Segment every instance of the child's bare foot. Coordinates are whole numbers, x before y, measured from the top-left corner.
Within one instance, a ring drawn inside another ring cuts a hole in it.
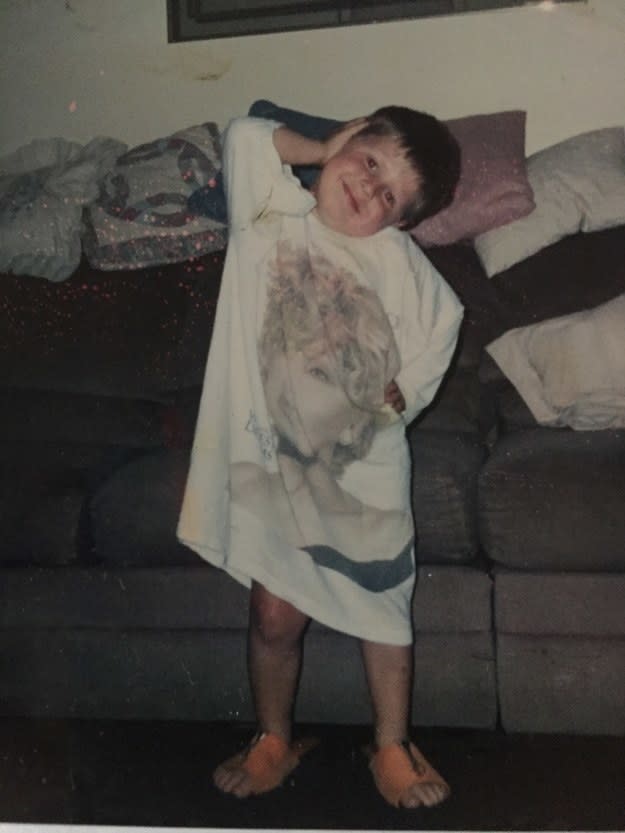
[[[291,772],[296,768],[302,755],[316,744],[313,740],[302,741],[289,745],[282,739],[276,735],[268,733],[258,733],[244,750],[228,759],[218,766],[213,775],[214,784],[222,791],[241,798],[270,791],[280,786]]]
[[[373,751],[370,758],[370,766],[377,788],[386,801],[394,806],[412,809],[422,806],[432,807],[444,801],[450,795],[450,788],[437,771],[433,768],[414,744],[406,742],[402,744],[394,743]]]

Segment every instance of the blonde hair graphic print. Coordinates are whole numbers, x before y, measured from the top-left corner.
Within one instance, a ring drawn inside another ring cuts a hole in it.
[[[341,475],[344,465],[367,454],[384,405],[384,388],[399,371],[399,355],[391,326],[377,294],[359,283],[351,273],[336,266],[320,254],[310,256],[308,250],[278,243],[275,259],[271,262],[266,310],[259,341],[259,360],[269,408],[279,440],[289,439],[305,457],[318,453],[317,443],[325,442],[332,447],[329,463],[334,475]],[[287,375],[280,374],[280,365],[292,369]],[[329,407],[324,415],[318,414],[324,403]],[[277,369],[280,379],[271,379]],[[286,409],[292,420],[284,420]]]
[[[411,572],[412,523],[408,513],[368,506],[342,487],[341,477],[346,467],[367,455],[379,426],[384,423],[384,389],[400,369],[399,355],[391,324],[375,291],[359,283],[347,269],[337,268],[326,258],[280,241],[270,262],[266,304],[258,342],[258,356],[266,403],[274,438],[278,472],[271,472],[253,462],[239,462],[231,467],[232,501],[261,519],[273,518],[276,528],[295,547],[305,551],[320,565],[338,571],[375,592],[402,582]],[[396,542],[395,557],[383,565],[371,554],[386,552],[389,540]]]

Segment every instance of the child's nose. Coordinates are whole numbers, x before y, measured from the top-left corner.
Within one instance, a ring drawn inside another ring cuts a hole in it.
[[[362,186],[363,192],[367,198],[371,197],[374,191],[374,183],[372,178],[370,174],[366,173],[362,179]]]

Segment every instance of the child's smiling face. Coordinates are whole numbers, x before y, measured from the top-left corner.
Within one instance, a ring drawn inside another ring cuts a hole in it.
[[[369,236],[391,225],[399,226],[404,212],[419,190],[419,177],[410,164],[396,139],[388,136],[355,136],[324,166],[312,190],[317,200],[315,213],[323,224],[336,231],[350,236],[363,237]]]

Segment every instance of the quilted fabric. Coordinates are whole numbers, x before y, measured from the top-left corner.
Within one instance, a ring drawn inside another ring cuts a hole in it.
[[[207,123],[187,128],[169,136],[135,147],[119,158],[115,167],[103,181],[97,202],[87,211],[84,245],[88,259],[94,267],[105,270],[144,267],[184,261],[223,248],[227,238],[226,225],[218,220],[196,214],[188,207],[188,199],[201,187],[215,185],[220,165],[219,133],[215,124]]]

